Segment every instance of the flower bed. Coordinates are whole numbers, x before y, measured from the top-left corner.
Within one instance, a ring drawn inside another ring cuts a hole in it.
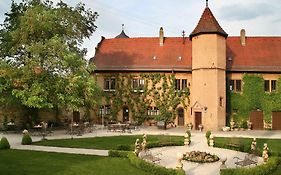
[[[201,163],[208,163],[215,162],[219,160],[219,157],[216,155],[212,155],[209,153],[197,151],[190,151],[192,152],[188,152],[184,154],[184,158],[182,159],[189,161]]]

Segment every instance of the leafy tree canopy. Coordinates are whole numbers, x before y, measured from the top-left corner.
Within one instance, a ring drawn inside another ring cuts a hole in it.
[[[10,12],[6,13],[6,18],[0,31],[0,55],[1,59],[0,66],[0,91],[1,93],[0,102],[7,104],[8,101],[18,101],[25,106],[35,108],[47,108],[62,107],[71,110],[78,110],[79,107],[93,105],[96,103],[96,97],[98,89],[95,81],[91,74],[94,67],[85,60],[86,49],[81,48],[84,39],[90,37],[96,28],[95,21],[98,15],[97,13],[85,8],[84,4],[80,3],[72,7],[61,1],[55,5],[50,0],[22,0],[21,3],[12,2],[11,8]]]

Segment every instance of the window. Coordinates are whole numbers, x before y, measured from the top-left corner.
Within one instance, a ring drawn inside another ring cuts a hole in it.
[[[241,85],[241,80],[236,80],[236,92],[241,92],[241,88],[242,90]]]
[[[175,82],[175,90],[182,90],[186,88],[187,88],[187,82],[188,84],[187,79],[176,79]]]
[[[270,84],[269,86],[269,80],[265,80],[264,83],[264,90],[267,92],[271,91],[270,90],[270,86],[269,88]]]
[[[224,103],[223,98],[224,97],[220,97],[219,99],[219,103],[222,108],[224,106],[223,101]]]
[[[265,92],[275,92],[277,88],[277,80],[265,80],[264,83],[264,88]]]
[[[187,87],[187,79],[182,79],[182,89],[188,88]]]
[[[115,78],[105,78],[104,81],[104,90],[115,90],[115,86],[116,82]]]
[[[160,114],[159,109],[156,107],[149,107],[147,111],[147,115],[149,116],[158,115]]]
[[[276,91],[277,81],[275,80],[271,80],[271,92],[272,92]]]
[[[144,79],[140,79],[134,78],[136,79],[132,79],[132,86],[133,90],[143,90],[144,89],[145,81]]]
[[[174,89],[179,90],[181,89],[180,84],[180,79],[176,79],[176,83],[175,84],[176,88]]]
[[[104,105],[106,106],[101,106],[99,110],[99,114],[102,116],[106,115],[110,115],[111,114],[111,110],[109,105]]]
[[[239,92],[241,92],[242,88],[242,81],[240,80],[230,80],[229,87],[230,91]]]

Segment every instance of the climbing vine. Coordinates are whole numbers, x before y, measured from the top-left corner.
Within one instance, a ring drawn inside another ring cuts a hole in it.
[[[271,115],[272,111],[281,111],[281,76],[278,80],[277,87],[277,91],[269,93],[264,91],[264,80],[262,76],[258,74],[252,75],[245,74],[243,77],[243,89],[242,93],[230,92],[227,93],[229,99],[227,102],[228,110],[231,114],[232,119],[233,118],[241,124],[249,119],[250,111],[259,109],[264,112],[264,119],[267,123],[271,123]]]
[[[138,122],[141,123],[146,120],[151,119],[160,120],[166,122],[172,121],[176,116],[176,109],[180,104],[186,109],[189,104],[189,89],[187,88],[180,90],[175,90],[175,75],[169,75],[156,73],[152,74],[145,74],[145,73],[136,75],[130,74],[114,73],[116,74],[112,74],[104,75],[106,77],[116,77],[115,91],[103,92],[103,96],[105,99],[106,104],[110,104],[111,110],[110,119],[115,120],[117,119],[118,111],[119,113],[124,105],[130,108],[133,119]],[[144,80],[145,82],[142,88],[133,89],[131,85],[131,80],[136,77]],[[153,105],[159,109],[159,114],[155,115],[148,115],[147,109]]]

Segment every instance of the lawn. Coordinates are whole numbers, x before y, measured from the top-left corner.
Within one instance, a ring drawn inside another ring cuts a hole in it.
[[[239,150],[246,152],[249,152],[250,150],[250,146],[253,139],[251,138],[238,138],[220,137],[215,137],[215,147],[221,147],[225,148],[226,147],[229,149],[231,149],[231,148],[226,146],[229,143],[236,143],[244,146]],[[268,144],[270,154],[274,155],[275,156],[281,156],[281,139],[270,139],[262,138],[258,138],[256,139],[257,143],[257,149],[260,155],[262,152],[263,148],[263,144],[266,143]],[[279,175],[281,171],[281,165],[280,163],[276,170],[273,172],[268,175]]]
[[[215,146],[218,147],[227,147],[226,144],[231,143],[238,143],[242,145],[243,145],[242,151],[247,152],[251,151],[250,150],[251,143],[253,139],[251,138],[238,138],[220,137],[215,137]],[[258,138],[256,139],[257,143],[257,149],[260,154],[262,153],[264,143],[267,143],[269,148],[269,151],[272,155],[281,156],[281,139],[270,139],[262,138]],[[228,147],[228,149],[232,149],[230,148]]]
[[[103,149],[108,150],[112,149],[113,150],[117,150],[120,145],[129,145],[130,149],[133,150],[136,139],[139,138],[141,143],[142,141],[142,136],[140,135],[132,135],[128,136],[119,136],[101,137],[85,138],[65,139],[49,140],[37,142],[32,143],[35,145],[53,146],[58,147],[83,148],[94,149]],[[159,142],[163,143],[168,142],[183,142],[184,138],[183,136],[177,136],[157,135],[148,135],[147,138],[147,142]]]
[[[0,174],[21,175],[34,175],[38,174],[43,175],[83,175],[119,175],[126,174],[143,175],[147,175],[151,174],[136,168],[131,165],[128,159],[124,158],[101,157],[97,156],[80,155],[57,153],[51,153],[30,151],[12,150],[0,150]]]

